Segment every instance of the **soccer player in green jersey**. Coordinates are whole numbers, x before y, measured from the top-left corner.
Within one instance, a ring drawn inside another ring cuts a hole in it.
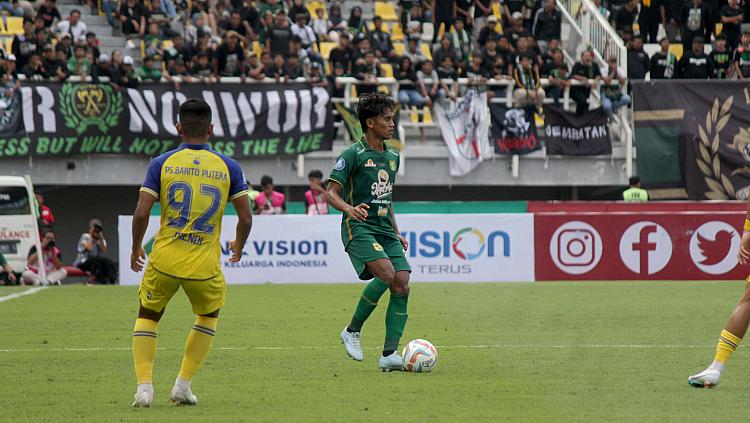
[[[379,300],[386,290],[390,290],[390,299],[386,314],[386,331],[384,347],[378,365],[383,371],[402,370],[403,363],[397,348],[408,318],[407,309],[409,290],[410,267],[404,255],[409,243],[399,232],[392,203],[392,193],[399,164],[399,155],[397,151],[387,147],[384,141],[392,137],[394,129],[394,101],[381,94],[365,94],[360,97],[357,114],[365,136],[341,153],[329,177],[327,198],[330,205],[343,213],[341,232],[343,244],[360,279],[372,281],[365,287],[350,323],[340,334],[348,356],[362,362],[363,354],[360,343],[360,332],[364,323],[376,307]]]

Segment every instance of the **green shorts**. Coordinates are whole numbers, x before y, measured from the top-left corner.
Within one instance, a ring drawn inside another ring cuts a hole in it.
[[[402,245],[399,240],[392,237],[367,234],[356,234],[349,242],[346,248],[346,251],[359,278],[363,280],[370,280],[374,277],[366,267],[366,263],[380,259],[386,259],[390,260],[395,271],[407,271],[412,272],[405,255]]]

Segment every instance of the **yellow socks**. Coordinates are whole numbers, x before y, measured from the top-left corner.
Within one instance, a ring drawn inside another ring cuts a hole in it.
[[[185,348],[183,361],[178,377],[187,381],[191,381],[196,372],[200,369],[201,365],[211,349],[217,325],[218,318],[213,318],[201,316],[197,316],[196,320],[189,335]]]
[[[717,345],[715,358],[714,361],[722,364],[726,364],[732,354],[738,346],[742,339],[734,335],[726,330],[723,330],[720,337]]]
[[[151,384],[152,380],[153,366],[155,359],[157,347],[157,327],[158,323],[152,320],[141,318],[136,319],[133,335],[133,341],[132,346],[136,375],[138,384]]]

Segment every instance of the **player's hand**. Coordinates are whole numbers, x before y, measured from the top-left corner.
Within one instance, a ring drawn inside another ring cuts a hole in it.
[[[242,250],[244,246],[238,246],[238,245],[237,241],[230,241],[230,250],[232,251],[232,255],[229,259],[229,262],[235,263],[240,261],[242,257]]]
[[[12,271],[7,273],[8,275],[9,281],[14,284],[18,281],[17,280],[15,275]]]
[[[145,263],[146,256],[145,252],[142,247],[134,247],[131,253],[131,269],[135,272],[139,272],[142,270]]]
[[[750,231],[744,231],[741,239],[740,250],[738,254],[738,261],[740,265],[746,265],[750,259]]]
[[[408,250],[409,243],[407,239],[404,237],[400,235],[398,235],[398,238],[401,243],[404,250],[404,251]]]
[[[362,203],[355,207],[351,207],[345,212],[348,216],[360,222],[364,222],[367,218],[368,214],[369,205]]]

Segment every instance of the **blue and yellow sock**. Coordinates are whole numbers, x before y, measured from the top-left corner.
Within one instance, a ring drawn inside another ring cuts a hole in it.
[[[152,383],[152,377],[153,369],[157,348],[157,330],[158,322],[149,319],[137,318],[135,325],[133,335],[132,347],[134,360],[135,371],[138,384],[148,384]]]
[[[188,337],[185,347],[183,361],[179,373],[179,377],[187,381],[191,381],[193,377],[197,372],[211,349],[216,332],[218,318],[214,318],[202,316],[197,317]]]

